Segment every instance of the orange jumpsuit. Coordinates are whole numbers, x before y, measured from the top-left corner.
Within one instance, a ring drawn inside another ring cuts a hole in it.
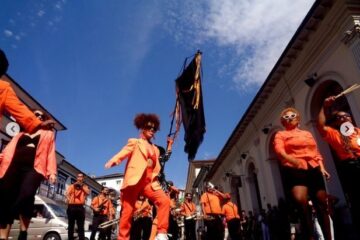
[[[161,188],[161,186],[157,179],[161,166],[158,159],[159,157],[159,149],[153,144],[151,144],[143,138],[136,139],[129,139],[128,144],[121,149],[109,162],[117,165],[121,163],[123,160],[128,159],[126,167],[123,185],[121,190],[122,210],[119,225],[118,240],[124,240],[129,239],[133,213],[135,209],[135,204],[140,193],[154,203],[157,208],[157,214],[158,222],[157,229],[158,233],[167,233],[170,207],[170,201],[168,197]]]

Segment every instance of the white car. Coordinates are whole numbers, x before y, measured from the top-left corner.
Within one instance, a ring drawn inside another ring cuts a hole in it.
[[[27,239],[32,240],[68,240],[67,229],[68,225],[67,216],[65,209],[61,207],[59,207],[57,203],[50,199],[41,196],[35,196],[35,204],[34,213],[29,226]],[[19,220],[15,220],[9,235],[9,239],[17,239],[19,234]]]

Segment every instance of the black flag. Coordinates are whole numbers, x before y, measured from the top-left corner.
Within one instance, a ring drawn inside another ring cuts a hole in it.
[[[183,70],[181,75],[176,79],[177,101],[176,115],[181,116],[181,121],[177,120],[178,125],[182,120],[185,133],[184,135],[185,145],[184,151],[188,154],[188,160],[193,160],[197,152],[199,145],[202,143],[205,131],[205,120],[202,95],[201,80],[201,52],[198,51],[188,66],[186,66],[186,59],[185,61]]]

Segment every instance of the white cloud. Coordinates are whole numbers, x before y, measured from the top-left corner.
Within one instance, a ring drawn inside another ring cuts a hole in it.
[[[45,14],[45,11],[43,10],[39,10],[37,14],[40,18],[41,17]]]
[[[8,25],[3,32],[6,37],[11,41],[15,41],[12,46],[12,47],[16,48],[19,43],[28,36],[30,36],[35,32],[33,31],[46,26],[46,31],[57,31],[57,24],[62,21],[62,11],[66,3],[66,0],[60,0],[53,4],[45,0],[36,2],[38,3],[34,4],[29,4],[29,7],[23,12],[19,11],[12,15],[12,17],[8,19]]]
[[[4,31],[4,35],[7,37],[12,37],[13,36],[13,32],[9,30],[5,29]]]
[[[194,39],[200,43],[211,43],[223,49],[231,48],[234,52],[231,57],[238,59],[234,66],[234,59],[230,59],[226,62],[222,61],[221,64],[236,67],[233,71],[232,78],[236,88],[241,89],[254,85],[258,86],[263,82],[278,59],[287,44],[310,8],[314,0],[293,1],[289,0],[225,0],[221,1],[215,0],[210,0],[194,1],[186,0],[181,3],[174,1],[169,5],[168,17],[170,18],[169,23],[165,26],[174,36],[176,40],[187,41]],[[227,66],[221,66],[222,70],[228,68]]]

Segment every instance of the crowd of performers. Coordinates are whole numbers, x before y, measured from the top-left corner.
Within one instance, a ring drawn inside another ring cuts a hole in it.
[[[180,235],[179,226],[179,219],[184,218],[185,239],[196,239],[199,233],[195,222],[201,218],[204,224],[204,234],[200,234],[202,239],[213,240],[224,239],[224,226],[227,225],[230,239],[253,239],[253,235],[244,230],[244,222],[255,218],[249,215],[246,221],[245,213],[239,214],[239,209],[231,200],[230,193],[224,193],[209,185],[199,199],[201,206],[201,214],[197,212],[191,193],[186,193],[184,202],[178,207],[178,190],[171,184],[164,190],[159,180],[162,166],[159,161],[161,149],[152,142],[156,132],[160,129],[160,121],[158,115],[141,113],[135,116],[134,125],[139,131],[139,137],[129,139],[125,146],[104,165],[106,169],[119,165],[122,161],[127,160],[123,184],[121,190],[121,215],[119,221],[117,239],[123,240],[152,239],[159,240],[178,239]],[[17,97],[10,84],[0,78],[0,113],[8,112],[21,126],[21,132],[11,139],[0,155],[0,240],[7,239],[14,219],[20,218],[20,231],[18,239],[27,239],[27,232],[33,212],[34,197],[41,181],[47,180],[52,184],[56,183],[57,176],[54,135],[52,128],[55,122],[49,119],[42,110],[29,110]],[[276,132],[274,140],[274,149],[280,161],[287,195],[293,199],[298,210],[301,226],[302,239],[314,239],[314,212],[324,239],[333,239],[331,228],[331,219],[329,207],[329,196],[326,190],[326,181],[330,178],[315,139],[310,132],[299,128],[301,117],[299,111],[293,108],[287,108],[281,112],[280,117],[284,130]],[[353,133],[345,135],[339,131],[344,122],[353,123],[350,113],[332,110],[338,96],[331,96],[325,99],[318,116],[318,130],[324,139],[333,149],[337,157],[337,171],[351,211],[352,221],[355,228],[360,229],[360,192],[356,189],[360,179],[360,129],[355,127]],[[69,240],[74,239],[74,228],[77,223],[77,235],[80,240],[84,240],[85,200],[90,192],[89,188],[84,182],[84,176],[80,172],[75,183],[69,186],[66,192]],[[105,222],[116,221],[114,207],[108,193],[109,189],[104,187],[99,195],[92,200],[93,219],[91,239],[95,239],[98,229],[100,239],[111,239],[111,232],[100,225]],[[0,49],[0,77],[6,73],[8,62],[4,53]],[[266,232],[266,214],[264,210],[259,213],[257,221],[262,223]],[[168,138],[168,150],[171,151],[172,138]],[[269,239],[267,234],[263,234],[263,239]]]

